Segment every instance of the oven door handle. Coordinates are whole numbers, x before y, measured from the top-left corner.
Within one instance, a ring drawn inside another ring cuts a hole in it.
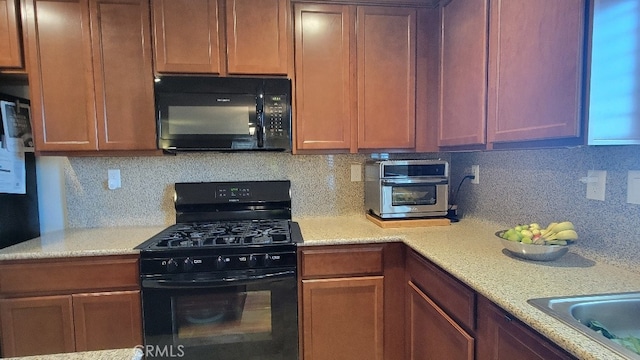
[[[215,279],[180,280],[166,279],[142,279],[142,288],[165,289],[188,289],[198,288],[196,289],[223,287],[233,285],[246,285],[254,283],[275,280],[292,277],[295,277],[297,271],[293,270],[255,275],[246,276],[226,277]]]
[[[413,179],[391,180],[381,180],[381,186],[395,186],[412,185],[429,184],[435,184],[433,185],[441,184],[449,184],[447,179],[438,178],[436,179]]]

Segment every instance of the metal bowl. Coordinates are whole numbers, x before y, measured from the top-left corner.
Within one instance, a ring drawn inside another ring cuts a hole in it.
[[[544,245],[524,244],[520,242],[512,241],[505,239],[500,236],[505,230],[494,233],[502,243],[505,249],[514,256],[524,259],[538,261],[552,261],[561,257],[567,253],[569,249],[568,245]]]

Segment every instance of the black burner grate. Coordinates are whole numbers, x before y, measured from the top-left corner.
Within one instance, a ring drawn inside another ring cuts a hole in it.
[[[255,220],[251,221],[212,222],[192,223],[180,223],[168,228],[157,236],[156,241],[152,246],[156,248],[165,248],[169,249],[244,245],[286,243],[291,242],[289,224],[288,220]]]

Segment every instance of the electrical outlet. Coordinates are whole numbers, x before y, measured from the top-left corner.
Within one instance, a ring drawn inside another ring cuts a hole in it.
[[[108,189],[112,190],[117,189],[121,187],[121,183],[120,170],[118,169],[108,169],[108,182],[107,180]]]
[[[354,182],[358,182],[362,181],[362,166],[359,164],[351,164],[351,181]]]
[[[606,180],[606,171],[594,170],[589,170],[587,177],[587,191],[586,195],[587,199],[590,199],[603,201],[605,200]]]
[[[471,181],[472,184],[479,184],[479,165],[472,165],[471,168],[471,175],[475,176],[474,177]]]
[[[628,171],[627,190],[627,203],[636,204],[640,204],[640,171]]]

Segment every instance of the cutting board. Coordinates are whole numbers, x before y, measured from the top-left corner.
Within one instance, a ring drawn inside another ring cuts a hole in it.
[[[417,227],[440,226],[445,226],[450,225],[450,220],[447,218],[436,218],[414,219],[401,219],[385,220],[371,214],[366,214],[367,219],[374,223],[382,228],[400,228]]]

